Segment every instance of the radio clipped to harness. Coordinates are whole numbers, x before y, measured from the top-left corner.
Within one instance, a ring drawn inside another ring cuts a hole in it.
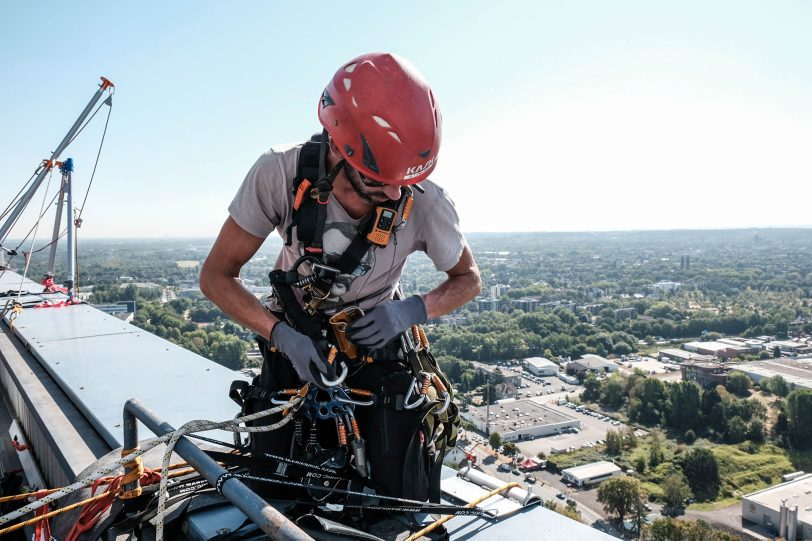
[[[388,207],[380,206],[376,208],[376,214],[372,222],[371,230],[367,235],[367,240],[372,244],[379,247],[385,247],[388,243],[395,224],[395,219],[397,215],[396,211]]]

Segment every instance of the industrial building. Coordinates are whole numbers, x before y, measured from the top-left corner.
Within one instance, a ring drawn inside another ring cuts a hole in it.
[[[585,376],[588,372],[592,372],[596,374],[603,374],[618,371],[618,365],[598,355],[590,354],[586,354],[579,359],[571,362],[566,365],[566,373],[580,377]]]
[[[557,434],[565,433],[572,429],[581,429],[581,424],[579,420],[530,400],[521,400],[507,399],[489,407],[483,406],[470,408],[466,411],[461,412],[462,417],[472,422],[478,431],[485,434],[496,432],[500,433],[505,441],[516,441]]]
[[[727,378],[730,371],[730,367],[720,363],[716,362],[684,361],[680,367],[683,381],[694,381],[705,387],[720,385],[725,385],[727,382]]]
[[[605,461],[600,461],[562,470],[562,475],[565,482],[569,482],[580,487],[595,485],[614,476],[623,474],[621,468],[611,462]]]
[[[742,519],[760,525],[772,533],[790,541],[812,540],[812,474],[805,474],[772,487],[746,495],[742,498]]]
[[[545,358],[539,357],[535,357],[531,358],[528,358],[523,361],[524,366],[527,371],[536,376],[544,377],[545,376],[557,376],[559,372],[559,366],[555,363]]]
[[[736,365],[735,369],[744,373],[755,383],[759,384],[763,380],[779,375],[786,381],[790,391],[798,389],[812,389],[812,359],[805,360],[781,358],[762,361],[757,361]]]
[[[710,362],[716,360],[715,355],[704,355],[674,348],[667,348],[659,351],[659,357],[661,361],[666,360],[681,363],[689,360]]]
[[[697,341],[687,343],[682,346],[686,351],[728,359],[746,354],[750,352],[750,348],[748,347],[713,341],[704,342]]]

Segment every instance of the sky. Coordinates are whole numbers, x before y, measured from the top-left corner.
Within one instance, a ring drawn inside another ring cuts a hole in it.
[[[4,5],[0,49],[0,209],[6,205],[60,141],[98,87],[99,75],[111,79],[117,87],[104,146],[83,216],[80,238],[143,237],[215,237],[227,215],[227,207],[257,156],[274,145],[303,140],[321,129],[315,112],[322,89],[343,62],[369,51],[390,51],[409,59],[430,82],[443,114],[443,140],[433,180],[445,188],[456,203],[463,231],[579,231],[812,226],[812,64],[812,3],[800,1],[582,1],[416,2],[340,2],[196,1],[107,3],[9,2]],[[106,107],[62,156],[75,158],[74,185],[79,201],[86,191],[104,125]],[[44,201],[41,191],[31,205],[31,220]],[[46,217],[37,236],[49,236],[53,226]]]

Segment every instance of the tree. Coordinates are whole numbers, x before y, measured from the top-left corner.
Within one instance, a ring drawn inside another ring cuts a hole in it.
[[[635,469],[639,474],[643,474],[645,472],[646,468],[646,460],[644,456],[640,455],[636,458],[635,463]]]
[[[690,381],[680,381],[669,386],[668,399],[666,405],[666,419],[670,427],[680,430],[692,429],[696,430],[702,428],[702,389],[696,382]]]
[[[711,500],[715,499],[718,494],[720,485],[720,480],[717,460],[714,454],[708,449],[699,447],[691,450],[683,456],[681,466],[684,474],[693,492],[697,498],[703,501]]]
[[[726,389],[730,392],[738,396],[745,397],[749,396],[749,391],[752,387],[752,382],[746,374],[738,371],[732,371],[728,377],[726,385]]]
[[[782,354],[779,346],[775,346],[772,351],[773,355],[773,358],[780,358]]]
[[[662,447],[662,439],[659,433],[655,431],[651,435],[650,441],[649,456],[648,460],[650,469],[653,469],[663,462],[664,458],[664,453]]]
[[[786,381],[782,376],[778,374],[767,380],[767,387],[769,391],[776,395],[781,397],[785,397],[789,393],[789,389],[788,385]]]
[[[684,442],[689,445],[693,444],[694,443],[696,439],[696,435],[694,431],[690,429],[685,432],[685,433],[683,437]]]
[[[598,501],[603,504],[605,511],[609,514],[613,514],[617,515],[619,523],[622,523],[625,516],[643,506],[645,498],[645,493],[642,489],[637,479],[630,477],[613,477],[603,482],[598,489]]]
[[[489,444],[494,450],[498,450],[503,444],[503,438],[499,432],[492,432],[489,437]]]
[[[667,506],[672,509],[683,509],[687,498],[691,498],[693,495],[685,477],[681,472],[675,472],[664,479],[662,486],[663,492],[663,499]]]
[[[610,408],[616,409],[623,405],[624,395],[623,386],[618,377],[614,376],[605,381],[601,387],[600,403]]]
[[[600,383],[597,379],[594,373],[588,373],[583,382],[584,389],[581,395],[582,400],[590,402],[594,402],[600,398]]]
[[[805,450],[812,449],[812,418],[812,390],[796,390],[789,394],[786,401],[787,417],[787,425],[789,438],[793,447],[800,450]]]
[[[503,445],[503,454],[510,457],[514,456],[518,453],[519,449],[518,449],[517,445],[511,442],[505,442]]]
[[[606,445],[606,451],[608,455],[615,456],[619,456],[622,452],[623,442],[623,438],[619,431],[609,429],[607,432],[605,441]]]

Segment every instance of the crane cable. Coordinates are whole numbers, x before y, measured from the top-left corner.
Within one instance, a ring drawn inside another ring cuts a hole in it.
[[[21,278],[20,284],[17,296],[17,303],[19,304],[23,289],[24,282],[30,263],[33,250],[35,244],[38,227],[41,221],[41,217],[47,198],[48,192],[53,174],[53,169],[51,169],[48,179],[40,211],[40,217],[36,222],[33,232],[33,236],[31,242],[31,248],[29,252],[25,257],[25,265],[23,274]]]

